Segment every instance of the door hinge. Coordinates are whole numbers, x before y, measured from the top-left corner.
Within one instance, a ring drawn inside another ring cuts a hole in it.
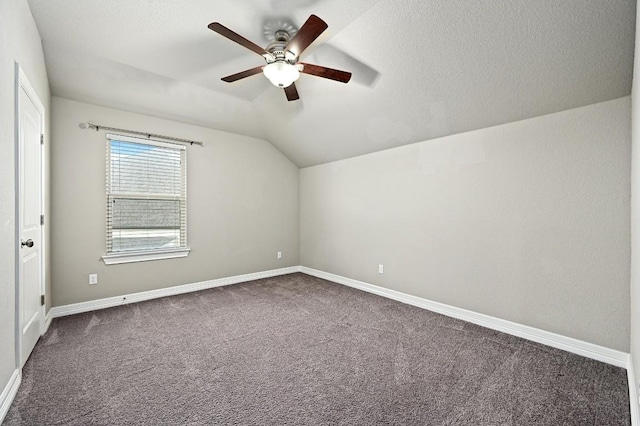
[[[45,304],[45,295],[41,295],[40,300],[41,306],[44,306]]]
[[[40,137],[40,141],[41,145],[44,145],[44,134],[41,134]]]
[[[40,215],[40,224],[42,227],[45,223],[44,215]]]

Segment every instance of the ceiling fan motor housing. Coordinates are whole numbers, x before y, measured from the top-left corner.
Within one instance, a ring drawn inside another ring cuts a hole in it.
[[[285,50],[290,38],[289,32],[283,29],[281,29],[274,32],[274,40],[265,49],[273,55],[273,58],[265,57],[266,63],[281,62],[287,62],[292,65],[296,62],[297,59],[294,53]]]

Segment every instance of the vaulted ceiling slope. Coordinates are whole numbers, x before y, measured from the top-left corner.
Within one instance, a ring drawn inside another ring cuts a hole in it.
[[[54,95],[215,128],[268,140],[300,167],[318,164],[429,139],[560,111],[630,95],[632,75],[636,2],[632,0],[480,0],[239,0],[108,0],[28,0],[43,41],[51,88]],[[207,24],[217,21],[258,44],[267,45],[263,27],[281,21],[299,27],[312,12],[327,22],[330,28],[307,50],[304,61],[354,72],[351,83],[343,84],[303,74],[296,84],[302,100],[288,103],[283,93],[260,74],[234,83],[222,83],[221,77],[263,64],[262,58],[209,30]]]

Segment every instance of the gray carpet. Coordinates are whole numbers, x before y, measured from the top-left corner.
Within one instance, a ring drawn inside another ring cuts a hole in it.
[[[468,425],[627,425],[631,423],[625,370],[309,276],[294,274],[55,319],[24,368],[23,382],[3,425],[14,425]]]

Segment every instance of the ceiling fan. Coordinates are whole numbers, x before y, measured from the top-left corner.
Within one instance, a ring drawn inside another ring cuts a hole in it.
[[[298,31],[289,28],[275,30],[274,39],[267,47],[263,48],[248,40],[217,22],[209,24],[208,28],[221,35],[262,56],[266,60],[266,65],[257,67],[224,77],[223,81],[231,83],[250,76],[262,73],[277,87],[284,89],[288,102],[300,99],[295,84],[301,73],[312,75],[345,83],[349,81],[352,73],[298,61],[300,56],[307,47],[313,43],[328,27],[324,21],[315,15],[311,15]]]

